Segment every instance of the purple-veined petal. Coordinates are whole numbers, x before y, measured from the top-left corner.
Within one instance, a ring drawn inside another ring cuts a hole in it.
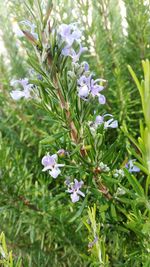
[[[54,154],[50,157],[54,160],[57,161],[58,157],[57,154]]]
[[[49,155],[47,155],[42,158],[42,162],[41,162],[43,166],[44,164],[45,168],[47,166],[54,166],[56,163],[55,158]]]
[[[84,183],[83,183],[82,179],[81,181],[79,181],[76,179],[74,179],[74,184],[73,188],[76,190],[80,189]]]

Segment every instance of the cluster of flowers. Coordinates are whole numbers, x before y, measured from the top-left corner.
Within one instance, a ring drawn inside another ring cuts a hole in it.
[[[68,25],[64,24],[60,25],[58,29],[58,36],[60,36],[60,43],[64,43],[66,45],[65,46],[62,50],[62,55],[64,56],[68,56],[72,58],[72,61],[75,65],[79,61],[81,54],[87,50],[87,48],[82,46],[81,41],[82,33],[78,28],[76,23],[73,23]],[[88,100],[89,95],[90,96],[94,97],[98,97],[99,103],[101,104],[105,104],[106,100],[104,95],[100,94],[100,93],[104,88],[105,87],[99,84],[99,83],[104,81],[106,80],[100,79],[93,80],[93,74],[90,74],[89,69],[89,64],[85,62],[84,66],[84,70],[81,75],[82,76],[78,77],[77,83],[78,87],[78,96],[84,100]],[[76,54],[75,48],[74,50],[73,46],[75,42],[79,46],[79,50]]]
[[[78,62],[82,53],[87,50],[84,46],[83,48],[81,42],[82,32],[78,28],[76,22],[68,25],[64,24],[60,25],[57,32],[58,43],[64,46],[62,50],[62,56],[66,56],[72,58],[72,66],[79,72],[75,74],[77,78],[77,85],[78,95],[82,100],[88,101],[90,97],[97,97],[100,104],[105,104],[106,101],[105,96],[100,93],[105,87],[101,84],[106,81],[102,79],[98,79],[94,80],[93,77],[94,75],[90,73],[89,66],[87,62],[82,62],[80,65]],[[51,155],[47,154],[42,159],[43,171],[49,171],[49,173],[55,180],[61,173],[60,169],[66,165],[58,163],[58,155],[62,155],[64,152],[64,150],[60,150],[55,154]],[[33,92],[33,84],[30,84],[28,79],[27,78],[23,79],[17,80],[12,80],[10,84],[14,87],[19,84],[22,88],[22,90],[14,90],[10,93],[12,98],[15,100],[18,100],[23,97],[27,99],[32,97]],[[111,114],[106,114],[102,116],[98,115],[96,118],[95,122],[90,123],[91,131],[95,132],[99,125],[103,124],[105,129],[110,128],[117,128],[119,123],[115,120]],[[83,185],[83,180],[79,181],[74,178],[74,182],[70,182],[70,179],[66,179],[65,183],[68,187],[67,192],[71,194],[71,199],[73,203],[79,201],[80,196],[85,197],[85,194],[80,190]],[[28,21],[22,21],[21,24],[28,28],[30,34],[38,41],[38,35],[35,31],[36,26]],[[136,172],[140,170],[134,165],[134,161],[130,160],[126,166],[130,172]],[[109,167],[105,164],[101,162],[100,167],[105,173],[110,171]],[[116,170],[115,177],[117,177],[123,174],[121,170]],[[23,31],[19,30],[17,34],[21,37],[25,36],[24,35]],[[93,246],[97,240],[97,236],[89,246],[89,248]],[[78,47],[78,51],[77,53],[73,46]],[[105,120],[106,117],[112,117],[108,120]],[[70,75],[72,75],[72,71],[70,71]]]
[[[42,158],[42,162],[41,162],[43,166],[44,166],[43,171],[49,171],[49,174],[55,179],[59,176],[61,172],[60,168],[66,166],[63,164],[59,164],[57,163],[58,159],[58,155],[56,154],[51,155],[51,156],[48,154]],[[66,179],[65,183],[68,187],[68,188],[67,192],[71,194],[71,199],[73,203],[79,201],[79,196],[85,197],[85,195],[84,193],[80,191],[80,189],[83,185],[83,181],[79,181],[76,179],[74,179],[74,183],[70,182],[70,179]],[[57,153],[61,156],[62,150],[59,150]]]

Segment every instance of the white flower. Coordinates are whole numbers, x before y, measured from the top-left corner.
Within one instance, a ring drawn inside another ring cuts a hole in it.
[[[85,83],[85,85],[78,87],[78,93],[79,97],[84,98],[86,98],[89,94],[89,89],[87,85]]]
[[[24,79],[16,80],[12,80],[10,83],[11,86],[15,87],[17,85],[15,84],[20,84],[23,89],[24,90],[14,90],[10,93],[11,97],[15,100],[18,100],[22,98],[22,97],[27,98],[25,99],[31,98],[32,84],[30,84],[28,83],[28,79],[26,78]]]
[[[13,99],[16,100],[20,100],[23,96],[24,98],[24,92],[22,91],[17,90],[13,90],[10,94]]]
[[[46,171],[49,170],[49,174],[54,178],[56,179],[61,172],[59,168],[59,167],[63,167],[65,165],[63,164],[57,164],[57,160],[58,158],[57,154],[55,154],[51,156],[49,154],[45,156],[42,159],[42,165],[44,165],[44,167],[42,171]]]

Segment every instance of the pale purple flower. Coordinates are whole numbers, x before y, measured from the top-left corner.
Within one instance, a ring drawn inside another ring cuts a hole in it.
[[[71,56],[73,48],[72,50],[72,47],[68,46],[66,46],[62,49],[62,53],[61,51],[62,55],[67,56]]]
[[[117,128],[118,126],[118,121],[113,119],[113,117],[114,116],[110,114],[106,114],[102,116],[98,115],[96,118],[95,123],[96,125],[100,125],[104,123],[104,127],[105,129],[108,128]],[[112,117],[112,118],[107,121],[106,121],[103,119],[107,116],[108,116]]]
[[[97,80],[92,79],[92,74],[88,76],[87,76],[83,74],[78,80],[78,87],[79,97],[83,98],[84,100],[88,97],[87,96],[91,94],[93,98],[94,97],[98,97],[99,103],[101,104],[105,104],[106,100],[105,96],[104,96],[98,92],[100,92],[105,88],[97,83],[100,81],[101,81],[101,79],[97,79]],[[83,87],[84,85],[84,90],[83,90],[82,86]],[[88,65],[87,68],[88,70]],[[85,91],[85,95],[84,93]]]
[[[67,177],[65,181],[65,185],[70,186],[71,182],[70,181],[70,177]]]
[[[91,77],[93,75],[88,76],[88,77],[84,75],[82,75],[78,80],[78,85],[80,86],[87,85],[89,88],[90,91],[90,87]]]
[[[77,54],[73,48],[72,53],[73,54],[69,56],[71,56],[74,63],[78,61],[79,61],[80,57],[83,52],[87,51],[87,48],[86,47],[82,47],[81,43],[79,49],[78,53]]]
[[[29,99],[27,98],[31,98],[31,94],[32,88],[33,85],[28,83],[28,79],[26,78],[18,80],[12,80],[10,83],[10,85],[14,87],[19,84],[19,86],[20,84],[23,90],[14,90],[10,93],[11,97],[15,100],[18,100],[24,97],[24,98]]]
[[[14,31],[17,37],[24,37],[25,36],[21,29],[18,27],[14,29]]]
[[[46,171],[49,170],[49,174],[54,178],[57,178],[58,176],[61,172],[59,168],[64,166],[64,164],[57,164],[57,160],[58,158],[57,154],[55,154],[50,156],[48,153],[47,155],[42,158],[42,164],[44,167],[42,171]]]
[[[67,192],[71,194],[71,199],[74,204],[75,202],[79,201],[80,197],[80,196],[85,197],[85,194],[84,193],[80,191],[80,189],[83,185],[84,184],[82,180],[80,182],[76,179],[74,179],[74,183],[70,183],[69,181],[68,185],[68,189]]]
[[[28,79],[26,78],[18,80],[11,80],[10,84],[11,86],[15,86],[15,84],[21,84],[21,85],[24,89],[27,85],[28,87]]]
[[[76,24],[68,24],[70,25],[65,24],[61,24],[58,29],[58,33],[61,37],[62,41],[66,43],[67,45],[71,47],[73,45],[74,41],[78,42],[79,44],[81,40],[81,35],[82,35],[81,31],[78,29]]]
[[[83,99],[86,99],[88,96],[90,91],[89,90],[89,89],[87,85],[83,85],[83,86],[78,87],[78,96]]]
[[[27,26],[29,29],[30,27],[30,32],[37,41],[38,39],[38,35],[35,31],[36,25],[31,23],[30,21],[26,20],[25,21],[21,21],[20,24]]]
[[[104,126],[105,130],[107,128],[117,128],[118,126],[118,121],[113,119],[113,118],[109,120],[104,122]]]
[[[71,47],[67,45],[67,46],[62,49],[62,55],[66,56],[70,56],[72,59],[74,64],[75,63],[78,61],[79,61],[81,54],[87,50],[87,49],[86,47],[82,47],[82,46],[80,43],[79,51],[77,52]]]
[[[92,242],[89,242],[88,247],[89,248],[91,249],[98,240],[98,236],[96,236]]]
[[[100,104],[105,104],[106,103],[106,99],[104,95],[98,94],[98,99]]]
[[[98,125],[103,123],[104,121],[104,116],[101,116],[100,115],[96,116],[95,124],[96,123]]]
[[[134,163],[137,161],[135,159],[131,160],[133,159],[129,160],[125,167],[129,170],[130,173],[135,172],[140,172],[140,170]]]
[[[91,79],[91,85],[90,83],[91,92],[92,96],[99,96],[99,92],[103,90],[105,88],[102,86],[97,84],[97,82],[101,79],[98,79],[94,81],[94,79]]]
[[[89,64],[86,62],[84,62],[82,63],[84,67],[84,71],[86,72],[89,71]]]

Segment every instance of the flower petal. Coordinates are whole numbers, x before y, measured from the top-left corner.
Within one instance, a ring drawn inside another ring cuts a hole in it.
[[[98,98],[99,100],[100,105],[101,104],[105,104],[106,103],[106,99],[104,95],[99,94]]]
[[[79,201],[79,197],[75,191],[72,195],[71,193],[71,199],[74,204],[75,202]]]
[[[53,168],[50,172],[49,170],[49,173],[55,180],[61,172],[59,168]]]
[[[13,90],[10,94],[13,99],[16,100],[20,100],[23,96],[24,98],[24,92],[19,90]]]

